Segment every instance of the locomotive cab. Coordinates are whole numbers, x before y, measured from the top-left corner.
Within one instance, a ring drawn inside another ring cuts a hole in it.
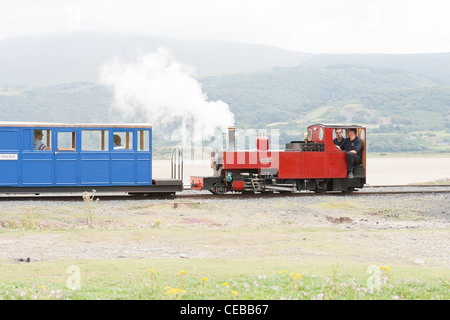
[[[305,136],[306,145],[310,145],[309,149],[314,149],[313,145],[317,145],[315,149],[320,149],[321,146],[324,152],[332,154],[336,152],[342,154],[343,151],[336,147],[337,139],[336,131],[341,130],[343,134],[342,136],[342,140],[349,139],[349,131],[352,129],[356,131],[356,135],[362,142],[361,159],[361,163],[355,166],[358,171],[358,176],[365,176],[366,160],[366,128],[358,125],[344,125],[322,124],[308,126]],[[334,164],[331,160],[334,156],[328,155],[329,161],[325,164],[331,171]],[[360,172],[362,168],[364,172]]]

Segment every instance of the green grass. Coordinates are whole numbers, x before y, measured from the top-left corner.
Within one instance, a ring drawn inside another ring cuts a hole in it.
[[[108,261],[93,260],[71,261],[61,261],[15,264],[0,264],[2,279],[0,283],[0,299],[12,300],[21,299],[148,299],[260,299],[450,299],[449,270],[443,269],[416,267],[392,266],[389,271],[381,268],[377,276],[380,281],[378,286],[370,287],[368,269],[370,265],[343,264],[332,260],[322,259],[315,261],[279,261],[230,259],[224,260],[184,259],[174,260],[136,260],[121,259]],[[73,274],[66,272],[72,264],[80,269],[80,288],[73,290],[67,287],[67,281]]]

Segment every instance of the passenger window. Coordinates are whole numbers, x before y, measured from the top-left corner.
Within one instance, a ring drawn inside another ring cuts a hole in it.
[[[141,130],[139,131],[138,132],[138,150],[141,151],[149,151],[149,131],[147,130]]]
[[[113,142],[114,150],[124,150],[122,149],[128,150],[133,149],[133,132],[114,132],[113,135]]]
[[[57,150],[60,151],[75,151],[76,149],[76,133],[74,132],[58,132],[57,142],[58,146]]]
[[[104,151],[108,150],[108,131],[106,130],[82,130],[82,151]]]
[[[38,130],[34,130],[34,147],[33,149],[37,151],[51,151],[51,130],[44,130],[36,129]]]

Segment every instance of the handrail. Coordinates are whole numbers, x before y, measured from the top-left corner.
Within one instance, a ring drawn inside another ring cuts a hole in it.
[[[171,160],[171,178],[174,179],[183,181],[183,152],[181,148],[177,147],[176,147],[172,149]]]

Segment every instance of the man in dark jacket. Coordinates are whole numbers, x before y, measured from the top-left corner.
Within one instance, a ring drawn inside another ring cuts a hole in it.
[[[347,165],[347,169],[348,179],[353,179],[353,167],[362,163],[361,158],[362,160],[362,150],[363,144],[362,140],[358,137],[356,135],[357,132],[356,129],[348,129],[348,138],[346,138],[342,146],[341,145],[341,150],[346,151]]]
[[[338,128],[336,129],[335,130],[336,138],[333,139],[334,144],[337,146],[341,147],[345,141],[345,139],[343,137],[343,133],[342,129]]]

